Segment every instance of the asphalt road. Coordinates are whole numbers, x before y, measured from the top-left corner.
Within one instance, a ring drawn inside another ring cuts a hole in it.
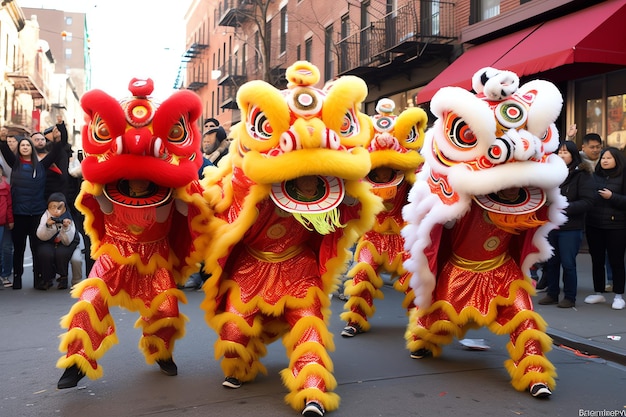
[[[175,357],[179,370],[179,376],[169,377],[160,373],[157,366],[148,366],[137,348],[140,330],[133,327],[138,314],[115,308],[111,310],[118,330],[119,342],[100,361],[104,369],[104,377],[95,381],[84,378],[75,389],[57,390],[56,383],[62,372],[55,368],[58,353],[59,318],[68,312],[74,301],[66,291],[51,290],[47,292],[33,290],[31,280],[25,279],[25,289],[18,291],[4,289],[0,296],[0,417],[59,416],[69,417],[142,416],[253,416],[260,417],[295,416],[299,414],[283,403],[286,392],[278,372],[289,364],[280,340],[269,346],[267,355],[263,361],[269,373],[237,390],[224,389],[221,385],[223,375],[213,355],[214,332],[205,324],[199,305],[204,293],[187,290],[189,302],[181,308],[189,318],[186,336],[176,344]],[[556,390],[549,400],[539,400],[513,389],[503,363],[508,357],[505,346],[508,340],[507,336],[497,336],[484,329],[468,332],[467,338],[484,339],[491,349],[485,351],[469,351],[456,341],[445,348],[442,358],[422,360],[410,359],[403,340],[406,318],[400,306],[401,298],[392,288],[384,287],[385,300],[378,300],[372,332],[349,339],[338,336],[344,324],[338,319],[344,303],[335,297],[332,303],[333,314],[330,324],[336,346],[332,355],[341,403],[339,410],[326,415],[335,417],[416,416],[581,416],[604,409],[626,414],[626,368],[599,358],[593,359],[577,356],[568,350],[555,347],[548,355],[559,373]]]

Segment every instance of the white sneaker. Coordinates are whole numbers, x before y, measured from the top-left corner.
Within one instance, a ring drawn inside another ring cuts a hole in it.
[[[590,304],[602,303],[606,302],[606,301],[605,297],[601,294],[594,294],[587,296],[584,300],[585,303]]]
[[[621,310],[625,308],[626,306],[626,302],[623,298],[619,297],[616,295],[612,304],[612,309],[619,310]]]

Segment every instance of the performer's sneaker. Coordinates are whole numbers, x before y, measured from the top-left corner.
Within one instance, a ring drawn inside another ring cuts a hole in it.
[[[423,348],[417,350],[410,353],[410,357],[414,359],[420,359],[432,356],[432,352],[430,350]]]
[[[78,367],[77,365],[72,365],[71,367],[67,368],[64,372],[57,385],[58,389],[64,389],[69,388],[76,387],[78,383],[85,375]]]
[[[361,328],[358,324],[354,323],[348,323],[348,325],[342,330],[341,335],[343,337],[353,337],[358,334],[363,333],[363,332]]]
[[[224,387],[234,389],[240,388],[242,386],[242,382],[238,379],[234,377],[226,377],[222,384]]]
[[[312,400],[307,402],[302,412],[302,415],[306,417],[323,417],[325,412],[324,409],[321,404],[320,404],[316,401]]]
[[[177,366],[174,362],[172,358],[168,358],[170,359],[162,360],[157,360],[157,363],[164,374],[170,376],[176,376],[177,374]]]
[[[530,386],[530,392],[533,397],[540,398],[545,398],[549,397],[552,393],[548,386],[544,383],[538,382],[540,383],[535,383]]]

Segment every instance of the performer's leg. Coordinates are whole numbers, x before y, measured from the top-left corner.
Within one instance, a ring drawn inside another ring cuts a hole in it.
[[[409,314],[409,324],[405,333],[406,346],[411,353],[411,358],[418,359],[431,356],[441,356],[442,347],[452,342],[453,338],[463,335],[463,329],[450,321],[448,316],[444,311],[445,308],[454,309],[451,305],[445,302],[440,301],[428,308],[427,313],[423,314],[417,308],[413,308]]]
[[[214,346],[215,358],[223,357],[221,367],[225,376],[224,386],[230,388],[239,388],[243,382],[254,380],[258,372],[267,373],[265,368],[259,360],[266,354],[266,348],[261,337],[262,329],[262,318],[257,309],[244,313],[239,312],[230,299],[233,293],[229,293],[224,313],[218,314],[211,320],[211,324],[219,336]]]
[[[414,292],[409,285],[411,274],[405,271],[403,267],[401,267],[401,271],[399,271],[399,278],[393,283],[394,289],[405,294],[405,296],[402,303],[402,307],[407,310],[407,315],[409,315],[411,310],[415,307],[414,302],[415,297]]]
[[[62,318],[61,326],[69,330],[61,339],[59,350],[67,354],[58,360],[57,367],[67,369],[58,384],[58,388],[69,388],[77,385],[78,381],[86,375],[91,379],[96,379],[102,377],[102,368],[96,362],[112,345],[117,343],[114,321],[110,314],[107,301],[111,296],[104,282],[96,277],[84,281],[72,291],[72,296],[80,299],[73,306],[68,314]]]
[[[539,314],[533,311],[530,297],[526,291],[520,288],[515,295],[513,304],[509,306],[500,306],[496,322],[489,328],[497,334],[510,334],[510,342],[507,346],[511,359],[505,362],[505,366],[511,377],[514,388],[521,391],[530,389],[533,396],[545,397],[550,395],[555,385],[555,368],[544,355],[551,349],[552,341],[546,333],[546,323]],[[534,387],[538,392],[533,392],[533,384],[542,385],[541,391]]]
[[[374,298],[382,299],[384,297],[380,289],[384,283],[378,273],[379,266],[375,261],[369,247],[372,243],[366,242],[357,248],[356,255],[358,262],[347,276],[353,277],[345,283],[344,294],[350,296],[344,306],[345,311],[339,317],[348,323],[340,335],[346,337],[352,337],[359,333],[368,331],[371,326],[367,319],[375,314]]]
[[[181,291],[174,287],[160,294],[151,301],[149,310],[142,313],[142,317],[136,322],[135,327],[141,327],[143,335],[139,343],[139,348],[143,352],[148,364],[158,363],[164,373],[170,376],[177,375],[177,368],[173,360],[173,352],[175,341],[184,336],[186,317],[179,313],[178,304],[179,300],[186,301]]]
[[[315,407],[323,412],[338,409],[339,401],[339,395],[328,391],[333,390],[337,384],[332,372],[333,364],[328,352],[334,349],[332,334],[328,331],[323,312],[328,308],[328,304],[324,305],[320,299],[316,298],[313,305],[296,309],[285,310],[285,317],[291,330],[283,340],[290,363],[288,368],[281,371],[283,382],[290,392],[285,398],[286,402],[296,410],[300,411]]]

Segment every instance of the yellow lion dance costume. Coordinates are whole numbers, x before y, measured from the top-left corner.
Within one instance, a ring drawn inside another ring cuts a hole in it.
[[[428,119],[425,111],[419,108],[409,108],[394,116],[395,103],[386,97],[378,102],[376,108],[378,114],[372,117],[375,131],[374,137],[368,147],[372,161],[372,169],[365,180],[371,183],[373,192],[383,198],[385,209],[377,215],[374,228],[361,237],[355,251],[354,259],[356,264],[347,275],[351,279],[346,282],[344,293],[350,297],[346,304],[340,318],[348,323],[340,334],[344,337],[351,337],[369,330],[371,326],[367,319],[375,314],[374,298],[382,298],[383,272],[390,273],[395,289],[406,295],[402,306],[408,310],[412,305],[414,296],[409,287],[409,273],[403,268],[403,262],[407,257],[407,253],[404,249],[404,241],[400,233],[403,226],[402,209],[407,203],[408,192],[423,161],[419,153],[424,139],[424,132]]]
[[[216,359],[223,357],[221,364],[225,376],[224,387],[235,388],[266,371],[260,360],[266,353],[266,345],[281,337],[290,361],[288,368],[280,373],[289,393],[285,399],[290,406],[308,416],[318,416],[339,406],[339,396],[331,392],[336,386],[332,362],[327,351],[334,350],[332,336],[327,329],[331,294],[350,256],[349,250],[359,236],[371,228],[375,214],[383,208],[380,201],[361,180],[370,170],[370,159],[366,146],[371,137],[372,127],[368,117],[357,110],[367,93],[367,87],[360,78],[349,76],[340,78],[323,89],[313,87],[319,80],[319,70],[308,62],[300,61],[287,68],[288,89],[281,91],[262,81],[245,83],[238,91],[237,99],[243,119],[230,133],[234,139],[227,159],[214,169],[206,169],[203,183],[206,198],[216,215],[209,223],[209,233],[213,238],[206,251],[205,269],[213,275],[204,285],[205,299],[202,304],[208,324],[219,334],[214,348]]]
[[[412,273],[411,284],[416,297],[406,336],[408,348],[415,359],[441,355],[442,347],[474,326],[486,326],[496,334],[510,334],[508,369],[516,390],[529,390],[534,397],[548,397],[554,386],[555,368],[544,355],[551,348],[551,340],[545,333],[546,323],[533,309],[530,296],[535,292],[529,277],[531,265],[550,258],[552,249],[547,239],[548,232],[564,222],[562,210],[568,205],[558,188],[568,174],[565,164],[554,152],[558,147],[558,133],[554,124],[562,106],[562,98],[557,88],[547,81],[537,80],[519,86],[519,78],[512,72],[486,68],[477,72],[472,79],[476,95],[455,86],[439,89],[431,101],[431,110],[438,119],[426,135],[423,152],[425,163],[418,180],[409,193],[409,203],[402,211],[407,224],[402,231],[410,257],[404,265]]]

